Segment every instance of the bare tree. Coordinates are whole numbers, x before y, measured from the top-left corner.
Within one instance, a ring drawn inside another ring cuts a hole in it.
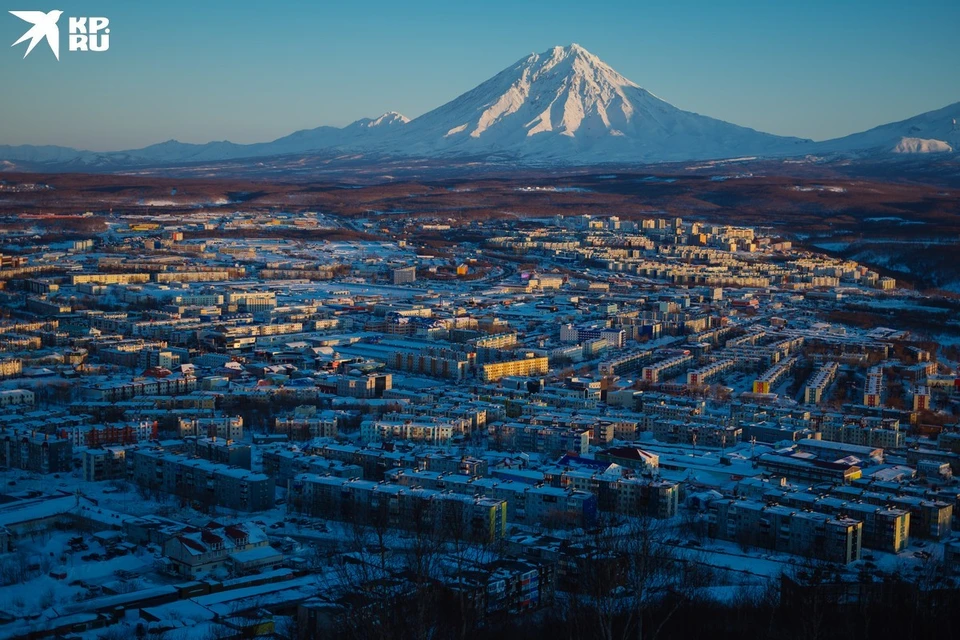
[[[431,630],[435,624],[434,607],[436,600],[436,579],[439,574],[438,564],[443,541],[442,537],[444,512],[444,502],[433,498],[419,497],[410,502],[412,512],[408,514],[412,536],[411,544],[406,551],[405,568],[414,586],[415,610],[415,623],[412,636],[418,640],[428,638]]]
[[[587,552],[582,555],[577,568],[577,587],[571,600],[571,634],[576,637],[594,637],[603,640],[656,639],[665,626],[682,605],[691,601],[699,588],[710,580],[703,565],[692,558],[685,558],[672,546],[664,544],[665,533],[661,522],[646,516],[627,518],[626,524],[617,525],[609,521],[595,529]],[[656,610],[656,620],[652,614]]]

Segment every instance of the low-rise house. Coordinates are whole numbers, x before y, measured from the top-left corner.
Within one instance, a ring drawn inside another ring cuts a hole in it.
[[[163,544],[163,554],[169,561],[171,570],[176,574],[194,578],[219,570],[226,572],[233,570],[246,571],[263,566],[279,564],[283,556],[269,546],[267,536],[258,526],[251,524],[222,525],[212,522],[202,528],[186,528]]]

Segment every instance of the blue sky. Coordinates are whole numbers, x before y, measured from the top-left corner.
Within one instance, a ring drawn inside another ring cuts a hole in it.
[[[960,101],[960,47],[955,46],[960,4],[957,0],[797,2],[690,0],[588,3],[562,0],[515,2],[307,2],[299,3],[205,0],[193,2],[100,1],[8,0],[0,19],[0,144],[58,144],[98,150],[132,148],[173,138],[190,142],[228,139],[239,143],[269,140],[303,128],[342,124],[393,109],[413,118],[459,95],[529,53],[576,41],[642,87],[679,107],[773,133],[823,139],[851,133]],[[24,45],[9,47],[29,26],[6,11],[64,9],[61,61],[57,63],[44,43],[23,61]],[[100,16],[111,18],[111,49],[103,54],[66,52],[66,16]]]

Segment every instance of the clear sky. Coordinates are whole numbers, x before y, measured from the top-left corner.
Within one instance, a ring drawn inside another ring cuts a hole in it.
[[[0,144],[56,144],[98,150],[134,148],[173,138],[191,143],[226,139],[241,143],[271,140],[299,129],[338,125],[393,109],[413,118],[456,97],[531,52],[577,42],[635,82],[678,107],[777,134],[823,139],[848,134],[960,101],[959,0],[802,0],[534,1],[530,0],[313,2],[78,0],[7,0],[0,21]],[[29,26],[6,11],[63,9],[61,28],[65,34],[67,16],[107,16],[111,21],[111,50],[101,53],[67,53],[64,34],[60,63],[43,43],[24,61],[25,44],[9,47]]]

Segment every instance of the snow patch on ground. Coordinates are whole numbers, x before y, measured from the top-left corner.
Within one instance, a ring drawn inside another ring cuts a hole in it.
[[[734,179],[741,179],[754,177],[752,173],[737,173],[739,174],[723,175],[711,176],[710,180],[714,182],[720,182],[729,180]]]
[[[902,137],[893,150],[894,153],[905,154],[949,153],[953,151],[953,147],[941,140],[909,137]]]
[[[672,183],[676,182],[676,178],[663,178],[656,176],[647,176],[642,179],[641,182],[662,183]]]
[[[846,249],[851,246],[851,242],[814,242],[813,246],[829,251],[842,251]]]
[[[843,193],[847,192],[846,188],[842,187],[823,185],[814,185],[808,186],[796,185],[791,188],[798,192],[820,192]]]
[[[449,137],[456,134],[465,131],[468,126],[467,124],[463,124],[452,128],[445,134],[445,137]]]
[[[541,186],[526,186],[515,188],[515,191],[522,192],[543,192],[566,193],[587,193],[592,191],[590,189],[578,187],[563,187]]]
[[[908,220],[894,216],[887,216],[885,217],[874,217],[864,218],[864,222],[889,222],[901,225],[921,225],[926,224],[925,222]]]

